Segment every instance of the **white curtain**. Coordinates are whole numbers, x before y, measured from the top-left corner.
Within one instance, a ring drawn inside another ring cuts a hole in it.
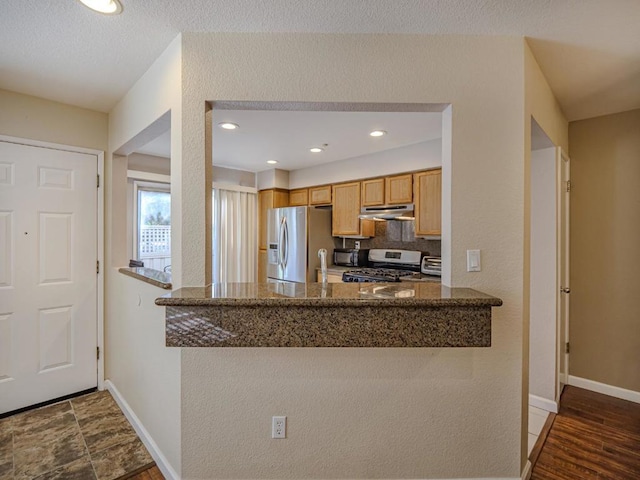
[[[257,277],[257,194],[218,188],[213,188],[213,264],[212,278],[214,283],[239,282],[255,282]]]

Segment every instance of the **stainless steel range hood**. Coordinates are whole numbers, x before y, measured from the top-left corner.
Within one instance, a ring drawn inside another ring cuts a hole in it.
[[[384,220],[414,220],[414,204],[403,204],[401,205],[368,206],[361,208],[361,214],[358,216],[363,219]]]

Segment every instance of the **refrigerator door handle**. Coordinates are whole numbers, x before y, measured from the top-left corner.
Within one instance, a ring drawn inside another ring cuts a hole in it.
[[[282,231],[283,221],[283,217],[281,217],[280,220],[278,228],[278,235],[277,256],[277,263],[279,267],[282,267],[282,239],[283,233],[282,235],[283,229]]]
[[[286,269],[288,261],[289,245],[289,233],[288,224],[286,220],[286,217],[284,217],[284,223],[283,221],[284,231],[284,258],[283,260],[284,264],[284,268]]]

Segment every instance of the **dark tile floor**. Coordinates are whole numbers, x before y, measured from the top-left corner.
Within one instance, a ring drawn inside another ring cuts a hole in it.
[[[0,420],[0,480],[113,480],[150,467],[155,463],[107,390],[90,394],[53,405],[22,413]]]

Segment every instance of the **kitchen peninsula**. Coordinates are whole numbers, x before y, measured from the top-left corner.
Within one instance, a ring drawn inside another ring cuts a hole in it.
[[[334,284],[273,282],[269,283],[231,283],[180,289],[155,300],[157,305],[166,307],[166,346],[171,347],[491,347],[491,308],[502,305],[502,300],[468,288],[452,288],[433,283],[338,283]]]

